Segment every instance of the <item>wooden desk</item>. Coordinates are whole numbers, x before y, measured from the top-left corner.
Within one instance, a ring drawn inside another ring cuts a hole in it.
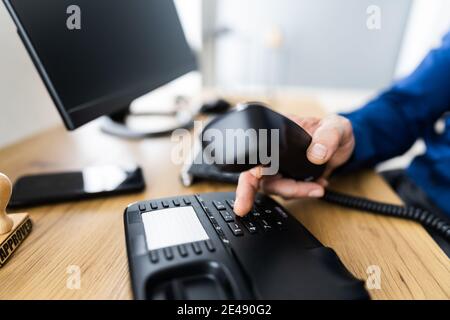
[[[178,176],[180,167],[173,164],[170,159],[172,145],[169,138],[158,138],[139,141],[126,141],[100,133],[95,123],[69,134],[61,127],[54,128],[15,145],[0,150],[0,170],[14,179],[23,174],[82,168],[91,165],[136,162],[144,168],[147,190],[139,194],[37,207],[29,210],[34,226],[33,232],[12,258],[0,271],[0,299],[132,299],[126,254],[123,220],[123,210],[129,203],[140,200],[201,192],[234,190],[233,186],[205,182],[186,189],[180,184]],[[412,222],[372,215],[341,208],[314,200],[296,200],[284,204],[321,242],[335,250],[349,270],[362,280],[367,278],[366,269],[373,264],[381,268],[381,290],[370,290],[371,296],[376,299],[448,299],[450,295],[450,261],[420,225]],[[333,182],[333,187],[347,192],[398,203],[399,199],[374,172],[363,172]],[[284,97],[269,102],[283,111],[304,115],[320,114],[320,109],[314,101],[295,97]],[[81,290],[67,289],[68,269],[72,264],[81,268]]]

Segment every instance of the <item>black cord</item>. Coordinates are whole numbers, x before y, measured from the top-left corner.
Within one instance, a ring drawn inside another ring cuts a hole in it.
[[[328,190],[326,190],[323,199],[328,202],[339,205],[364,211],[380,214],[387,216],[392,216],[416,221],[425,226],[430,227],[437,231],[442,237],[448,241],[450,241],[450,224],[428,211],[412,206],[403,206],[391,204],[375,201],[360,197],[340,193]]]

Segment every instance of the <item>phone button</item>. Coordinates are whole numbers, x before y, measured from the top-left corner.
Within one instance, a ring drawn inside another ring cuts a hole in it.
[[[231,208],[234,208],[234,205],[235,201],[233,200],[226,200],[226,201]]]
[[[193,242],[192,245],[193,251],[197,254],[201,254],[202,252],[201,248],[198,242]]]
[[[272,226],[269,222],[269,221],[265,219],[261,219],[260,221],[263,227],[264,231],[270,231],[272,230]]]
[[[214,248],[213,244],[211,240],[205,240],[205,244],[208,250],[211,252],[215,251],[215,246]]]
[[[252,222],[253,221],[244,220],[243,223],[247,229],[251,234],[253,234],[257,232],[257,227],[256,223]]]
[[[162,205],[164,208],[168,208],[169,207],[169,203],[166,201],[162,201]]]
[[[243,235],[243,231],[241,227],[235,222],[230,222],[232,223],[228,223],[228,225],[231,230],[235,236],[241,236]]]
[[[158,251],[154,250],[152,250],[152,252],[151,250],[149,254],[150,256],[150,261],[153,263],[157,263],[159,260],[159,256]]]
[[[226,208],[224,204],[220,201],[213,201],[213,203],[217,210],[225,210]]]
[[[169,247],[163,249],[164,255],[167,260],[172,260],[174,256],[173,253],[172,249]]]
[[[276,206],[278,207],[275,207],[275,209],[279,214],[281,217],[286,218],[288,217],[287,213],[283,211],[280,207]]]
[[[220,213],[222,217],[226,222],[230,222],[234,221],[234,219],[233,215],[228,212],[229,211],[223,210],[221,211],[220,212]]]
[[[153,210],[158,209],[158,204],[155,202],[151,202],[150,205]]]
[[[178,249],[180,256],[185,257],[189,254],[188,253],[185,245],[183,244],[182,244],[178,246]]]

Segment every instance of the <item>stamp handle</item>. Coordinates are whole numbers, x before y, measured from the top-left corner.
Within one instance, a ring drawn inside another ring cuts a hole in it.
[[[11,231],[13,226],[13,220],[8,216],[6,212],[6,208],[10,200],[12,191],[12,185],[10,180],[7,176],[0,172],[0,235],[5,234]]]

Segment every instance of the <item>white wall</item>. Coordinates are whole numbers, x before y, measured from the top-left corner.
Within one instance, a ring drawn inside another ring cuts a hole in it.
[[[0,72],[0,147],[14,142],[58,123],[59,117],[48,93],[16,32],[16,28],[2,2],[0,5]]]
[[[222,33],[217,39],[215,53],[215,78],[218,85],[233,88],[246,86],[287,87],[299,86],[356,89],[379,89],[389,84],[393,78],[398,55],[411,4],[411,0],[284,0],[218,0],[216,29],[229,29],[227,34]],[[367,20],[370,16],[366,10],[372,5],[377,5],[381,11],[381,29],[374,30],[367,27]]]
[[[175,0],[175,4],[188,42],[193,49],[199,51],[202,47],[202,34],[201,29],[202,25],[201,10],[201,0]]]
[[[414,70],[430,49],[439,45],[442,37],[450,28],[450,1],[446,0],[415,0],[413,3],[403,42],[396,71],[396,77],[402,77]]]

